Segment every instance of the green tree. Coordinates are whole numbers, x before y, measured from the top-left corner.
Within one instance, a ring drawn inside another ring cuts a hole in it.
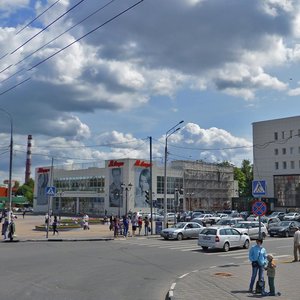
[[[34,183],[33,179],[29,179],[28,183],[24,184],[18,188],[17,193],[17,195],[21,195],[27,198],[28,202],[32,205],[33,205],[33,197],[34,187]]]
[[[242,163],[241,167],[241,171],[245,176],[245,189],[242,195],[242,196],[251,197],[252,195],[252,190],[253,172],[253,166],[249,160],[243,160]]]

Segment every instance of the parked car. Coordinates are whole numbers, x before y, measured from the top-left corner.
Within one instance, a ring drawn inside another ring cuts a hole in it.
[[[230,250],[230,248],[239,247],[249,248],[250,240],[249,236],[244,234],[233,228],[227,227],[218,227],[220,228],[212,227],[208,227],[203,229],[199,235],[198,240],[198,245],[202,247],[203,250],[207,250],[209,248],[215,248],[222,249],[226,252]]]
[[[164,220],[164,216],[157,213],[152,213],[153,222],[154,221],[162,221]],[[147,216],[150,221],[151,218],[151,214],[148,214]]]
[[[207,223],[214,224],[218,222],[219,220],[223,218],[227,218],[229,217],[228,214],[218,213],[213,215],[211,216],[213,217],[209,217],[208,220],[208,221],[205,222]]]
[[[232,218],[226,217],[228,218],[223,218],[219,220],[216,224],[212,225],[213,227],[228,226],[232,226],[244,220],[242,219],[244,218]]]
[[[267,216],[270,218],[277,217],[281,220],[283,220],[284,215],[285,217],[285,212],[273,212],[269,215]]]
[[[283,220],[294,220],[298,219],[298,218],[300,215],[299,213],[295,212],[290,212],[286,214],[283,218]]]
[[[246,234],[251,238],[249,239],[255,239],[259,238],[259,222],[257,221],[242,221],[237,224],[236,224],[232,227],[236,229],[240,232]],[[261,222],[261,236],[264,240],[267,237],[268,233],[268,231],[264,223]]]
[[[264,216],[265,217],[261,217],[261,222],[265,224],[266,228],[268,229],[273,226],[282,221],[278,218],[276,217],[271,218]]]
[[[247,218],[248,216],[249,218],[250,212],[246,211],[242,211],[241,213],[240,211],[240,215],[245,221]]]
[[[198,218],[195,218],[191,220],[191,222],[195,222],[199,224],[204,227],[205,225],[202,221],[202,220]]]
[[[248,216],[246,220],[249,221],[258,221],[258,216],[257,216],[253,214],[252,214]]]
[[[179,222],[172,227],[170,228],[166,228],[161,231],[161,236],[165,239],[174,239],[181,240],[185,238],[197,238],[199,234],[204,227],[199,224],[195,222]]]
[[[276,223],[278,224],[271,227],[270,227],[268,231],[270,236],[272,237],[276,235],[286,237],[293,236],[295,232],[297,227],[300,227],[300,223],[296,221],[282,221],[278,223]]]

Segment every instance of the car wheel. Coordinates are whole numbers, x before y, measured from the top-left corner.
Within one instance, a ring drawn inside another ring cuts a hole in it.
[[[289,232],[287,230],[285,233],[285,237],[289,237]]]
[[[177,240],[179,240],[179,241],[183,239],[183,236],[180,232],[177,236]]]
[[[226,242],[223,247],[224,252],[228,252],[230,248],[230,246],[228,242]]]
[[[166,237],[163,238],[166,240],[168,240],[168,238]]]
[[[250,240],[246,240],[243,246],[243,248],[248,249],[250,244],[249,241]]]
[[[274,237],[274,235],[272,234],[270,234],[270,237]]]
[[[202,246],[202,248],[204,251],[208,250],[208,247],[204,246]]]
[[[263,231],[262,235],[262,239],[265,239],[266,237],[266,235]]]

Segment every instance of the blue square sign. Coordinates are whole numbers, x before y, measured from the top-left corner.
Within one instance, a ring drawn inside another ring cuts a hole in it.
[[[255,197],[264,196],[266,193],[266,181],[264,180],[253,180],[252,183],[252,195]]]

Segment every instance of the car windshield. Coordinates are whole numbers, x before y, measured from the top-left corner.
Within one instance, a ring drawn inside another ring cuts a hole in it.
[[[278,223],[278,226],[280,226],[284,227],[289,226],[291,222],[286,221],[282,221]]]
[[[227,225],[231,224],[229,219],[223,219],[219,220],[216,224],[219,225]]]
[[[296,214],[294,213],[289,213],[285,216],[294,216]]]
[[[238,223],[233,227],[238,228],[245,228],[249,227],[249,224],[245,223]]]
[[[176,224],[175,223],[174,228],[184,228],[184,227],[186,223],[181,222]]]
[[[217,230],[212,228],[206,228],[202,230],[201,233],[201,234],[208,235],[215,235],[217,234]]]

